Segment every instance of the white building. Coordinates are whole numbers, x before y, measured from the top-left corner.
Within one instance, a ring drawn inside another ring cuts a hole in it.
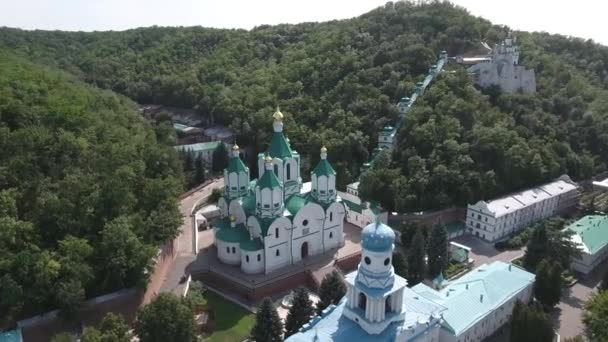
[[[359,182],[348,184],[347,187],[346,192],[338,192],[338,196],[340,197],[346,208],[346,221],[359,227],[362,228],[374,221],[378,217],[382,223],[387,224],[388,212],[384,211],[378,204],[365,201],[363,201],[359,198],[359,194],[358,190]]]
[[[379,222],[374,222],[363,229],[362,236],[362,259],[357,271],[346,276],[347,293],[337,306],[331,306],[323,311],[322,315],[314,318],[302,327],[298,333],[289,337],[286,342],[355,342],[389,341],[408,342],[466,342],[481,341],[492,334],[509,321],[516,301],[530,302],[535,275],[515,266],[499,261],[480,266],[441,289],[437,290],[422,284],[407,289],[407,280],[393,273],[392,259],[394,234],[391,228]]]
[[[336,173],[327,159],[327,149],[323,147],[321,151],[321,160],[311,173],[311,185],[309,191],[302,191],[302,180],[300,174],[300,155],[292,149],[283,134],[282,114],[278,109],[274,116],[274,133],[267,153],[258,155],[258,163],[260,179],[249,182],[249,170],[240,159],[238,146],[233,146],[233,154],[224,173],[225,187],[224,196],[219,199],[218,204],[222,218],[215,228],[215,242],[220,260],[226,264],[239,265],[244,273],[269,273],[280,268],[295,264],[308,257],[334,250],[343,245],[344,241],[343,224],[345,212],[344,205],[339,202],[335,188],[336,180]]]
[[[478,85],[484,88],[494,85],[498,85],[502,91],[511,93],[521,91],[528,93],[536,91],[535,75],[534,70],[529,70],[522,66],[518,65],[519,59],[519,47],[515,45],[514,39],[507,38],[504,42],[495,46],[490,56],[464,60],[462,61],[467,63],[476,62],[468,70],[475,75],[475,80]]]
[[[213,153],[222,142],[220,141],[214,141],[210,142],[205,142],[190,144],[173,146],[178,151],[183,151],[194,154],[196,156],[200,155],[205,165],[211,166]]]
[[[566,174],[552,182],[544,185],[490,201],[480,201],[474,204],[469,204],[466,217],[467,230],[472,234],[485,240],[493,242],[502,239],[535,222],[555,215],[576,205],[579,193],[577,184],[570,179]]]
[[[603,262],[608,256],[608,216],[604,215],[588,215],[569,225],[565,230],[572,232],[571,239],[578,247],[580,251],[580,256],[571,258],[571,268],[576,271],[585,275],[589,274],[595,267]]]

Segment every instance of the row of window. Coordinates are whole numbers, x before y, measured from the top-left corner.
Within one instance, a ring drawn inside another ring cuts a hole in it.
[[[257,261],[260,262],[261,260],[261,254],[258,253],[257,256]],[[249,255],[246,255],[246,259],[245,257],[247,263],[249,263]]]

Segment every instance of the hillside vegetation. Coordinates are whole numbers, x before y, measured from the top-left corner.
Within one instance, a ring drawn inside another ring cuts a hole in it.
[[[73,317],[84,298],[146,283],[147,276],[145,272],[159,245],[175,235],[181,218],[177,209],[177,195],[182,188],[179,162],[173,149],[165,143],[160,143],[153,127],[142,119],[131,100],[110,91],[96,89],[63,72],[29,62],[0,49],[0,326],[14,319],[56,308],[68,317]]]

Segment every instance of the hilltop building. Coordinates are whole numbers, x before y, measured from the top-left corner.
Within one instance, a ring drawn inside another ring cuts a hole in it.
[[[377,220],[364,228],[362,234],[362,259],[357,271],[346,275],[347,293],[337,306],[331,306],[302,327],[299,332],[288,338],[286,342],[331,341],[341,342],[348,341],[393,341],[452,342],[479,341],[492,334],[509,320],[516,300],[527,302],[531,299],[534,275],[518,267],[499,261],[478,267],[459,279],[450,283],[441,280],[433,283],[440,289],[435,289],[420,283],[410,289],[407,285],[407,280],[395,274],[392,264],[393,243],[395,236],[393,230]]]
[[[191,144],[182,145],[174,146],[177,151],[184,151],[192,154],[196,157],[200,155],[205,165],[211,166],[213,157],[213,153],[218,146],[223,143],[220,141],[212,141],[210,142],[203,142]]]
[[[383,223],[386,224],[388,219],[388,213],[381,208],[377,203],[372,203],[367,201],[363,201],[359,198],[359,194],[358,190],[359,182],[348,184],[347,187],[346,192],[338,192],[338,194],[345,206],[346,212],[346,221],[357,226],[358,227],[363,228],[372,222],[377,218]]]
[[[463,58],[459,60],[462,64],[469,65],[468,71],[474,74],[476,84],[483,88],[495,85],[499,86],[502,91],[510,93],[521,91],[525,93],[534,93],[536,89],[535,72],[519,65],[519,46],[515,45],[516,40],[509,37],[499,44],[496,44],[489,55],[481,57]]]
[[[580,251],[580,256],[576,257],[572,257],[571,264],[572,269],[585,275],[589,274],[595,267],[603,262],[608,256],[608,216],[604,215],[588,215],[571,224],[564,230],[572,232],[571,239],[578,247]]]
[[[467,230],[472,234],[487,241],[493,242],[506,237],[540,220],[554,216],[576,206],[579,193],[577,184],[570,179],[567,175],[563,175],[553,182],[537,187],[490,201],[480,201],[474,204],[469,204],[467,208],[466,221]]]
[[[309,187],[303,187],[300,171],[300,155],[292,149],[283,134],[283,114],[277,109],[274,118],[272,139],[267,152],[258,155],[259,179],[251,181],[249,170],[239,157],[239,147],[234,145],[228,168],[224,170],[225,192],[218,202],[221,218],[215,227],[215,242],[219,260],[225,264],[240,265],[242,271],[248,274],[263,273],[267,274],[277,269],[295,264],[308,257],[321,254],[336,249],[344,244],[343,224],[345,212],[344,205],[339,201],[335,187],[336,181],[336,173],[327,159],[327,150],[324,146],[321,150],[321,160],[311,173],[311,183]]]

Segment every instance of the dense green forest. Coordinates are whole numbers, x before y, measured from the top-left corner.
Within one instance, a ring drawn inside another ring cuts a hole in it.
[[[375,146],[378,129],[396,119],[395,101],[411,92],[444,48],[452,56],[478,48],[481,40],[492,44],[506,37],[509,28],[496,26],[449,3],[435,2],[420,5],[397,1],[350,20],[292,25],[260,26],[249,31],[202,28],[143,28],[118,32],[93,32],[27,31],[0,27],[0,243],[0,317],[11,317],[55,307],[70,308],[83,297],[139,283],[156,245],[175,234],[178,219],[175,198],[182,187],[181,164],[167,145],[172,141],[168,124],[153,126],[139,117],[133,101],[193,108],[205,119],[230,125],[238,134],[238,143],[262,150],[270,140],[272,114],[277,104],[285,115],[285,130],[292,144],[310,165],[316,165],[321,144],[328,146],[330,159],[339,173],[339,188],[354,180]],[[608,48],[589,41],[541,33],[515,32],[522,51],[520,63],[537,71],[537,94],[502,94],[495,89],[478,91],[462,66],[449,64],[408,115],[393,153],[382,157],[374,170],[362,176],[362,194],[392,210],[408,211],[464,204],[542,182],[565,173],[582,180],[606,169],[608,153]]]
[[[175,235],[181,219],[177,206],[177,196],[183,189],[180,164],[175,153],[168,143],[172,140],[142,118],[132,100],[107,90],[96,89],[63,72],[29,62],[0,49],[0,327],[14,319],[56,308],[68,317],[75,315],[76,310],[85,298],[123,288],[145,284],[147,269],[160,244]]]

